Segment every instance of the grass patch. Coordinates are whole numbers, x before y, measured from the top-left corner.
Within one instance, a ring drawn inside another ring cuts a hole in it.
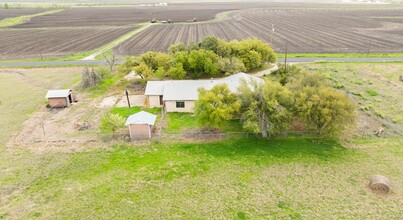
[[[302,53],[298,54],[287,54],[287,57],[292,58],[300,58],[298,57],[305,58],[312,58],[310,57],[317,58],[365,58],[369,57],[373,58],[390,57],[403,57],[403,53],[372,53],[368,54],[364,53],[323,53],[319,54],[311,53]],[[286,54],[277,54],[278,59],[279,58],[284,58]]]
[[[378,96],[378,94],[375,90],[369,89],[365,91],[367,92],[366,93],[370,95],[371,96]]]
[[[12,217],[27,218],[34,216],[50,218],[84,218],[90,215],[94,218],[127,218],[131,216],[148,219],[161,218],[214,218],[218,216],[224,218],[257,218],[269,215],[276,218],[308,218],[314,215],[320,218],[342,217],[393,218],[399,216],[400,206],[400,189],[381,200],[366,187],[368,175],[380,172],[386,175],[394,182],[400,178],[398,158],[401,153],[400,140],[364,141],[355,145],[366,146],[365,151],[348,149],[333,140],[315,144],[308,139],[273,139],[271,140],[249,139],[223,141],[207,143],[177,143],[173,142],[155,143],[144,146],[131,146],[119,145],[109,148],[69,154],[35,155],[28,155],[37,162],[30,161],[28,169],[20,164],[18,175],[11,174],[2,177],[3,188],[19,186],[20,190],[11,197],[4,197],[5,205],[0,210],[0,215]],[[385,142],[389,145],[381,148],[376,146],[381,142]],[[368,208],[368,203],[377,203],[374,207]],[[378,164],[374,166],[373,159],[380,159]],[[34,202],[36,206],[30,206],[28,201]],[[386,166],[378,166],[387,160]],[[360,212],[366,206],[365,213]],[[320,194],[325,190],[327,195]]]
[[[137,113],[141,111],[145,111],[150,113],[153,114],[161,114],[161,108],[144,108],[136,106],[130,108],[126,107],[114,107],[109,111],[114,114],[118,114],[125,118],[127,118],[131,115]]]
[[[165,128],[165,132],[168,133],[179,133],[183,131],[188,131],[194,129],[202,129],[203,127],[198,124],[196,119],[193,114],[185,113],[168,113],[164,116],[167,122],[167,127]],[[228,121],[229,122],[219,129],[223,132],[242,132],[242,125],[240,121],[236,119]]]

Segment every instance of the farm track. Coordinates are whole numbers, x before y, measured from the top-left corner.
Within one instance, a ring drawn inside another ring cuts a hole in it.
[[[396,52],[403,52],[403,19],[393,23],[382,18],[389,16],[393,17],[403,13],[403,9],[387,10],[368,10],[298,9],[251,9],[234,13],[231,20],[216,23],[200,24],[189,24],[157,25],[149,28],[114,49],[121,55],[136,55],[150,50],[157,51],[166,51],[170,44],[181,42],[186,44],[199,41],[206,36],[211,35],[228,40],[239,40],[254,37],[270,42],[271,25],[274,24],[275,30],[272,41],[276,52],[285,52],[285,38],[288,43],[288,51],[292,53],[337,53]]]

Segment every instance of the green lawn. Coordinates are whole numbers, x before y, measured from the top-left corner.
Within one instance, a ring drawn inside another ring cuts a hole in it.
[[[350,94],[358,104],[359,108],[363,110],[368,111],[395,124],[396,127],[403,130],[403,94],[401,89],[403,83],[397,80],[403,72],[403,64],[399,63],[390,64],[378,63],[324,63],[322,64],[300,64],[305,70],[320,73],[328,77],[336,87],[344,90]]]
[[[185,131],[193,130],[198,129],[202,129],[203,127],[198,124],[196,119],[193,114],[185,113],[168,113],[165,115],[165,119],[167,123],[167,125],[164,131],[167,133],[179,133]],[[234,120],[230,120],[227,124],[219,129],[223,132],[242,132],[242,125],[240,121],[235,119]]]
[[[114,114],[118,114],[122,116],[123,118],[127,118],[131,115],[137,113],[141,111],[145,111],[156,115],[161,114],[161,108],[144,108],[136,106],[130,108],[126,107],[114,107],[109,111]]]
[[[42,219],[65,218],[125,219],[186,218],[244,218],[319,219],[348,218],[385,219],[398,218],[401,212],[401,164],[403,140],[384,139],[369,141],[359,141],[351,144],[353,149],[348,149],[333,141],[315,143],[305,139],[286,139],[272,140],[242,139],[208,143],[180,143],[168,142],[137,146],[127,146],[121,145],[108,148],[68,154],[33,155],[27,152],[21,152],[16,158],[23,157],[27,159],[14,161],[15,172],[0,176],[0,187],[2,195],[0,210],[0,217],[20,218],[24,219],[37,217]],[[392,193],[387,196],[380,196],[373,193],[367,188],[368,178],[376,173],[381,173],[389,177],[393,184]]]

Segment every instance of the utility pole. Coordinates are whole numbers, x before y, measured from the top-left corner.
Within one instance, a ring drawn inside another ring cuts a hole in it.
[[[129,108],[131,108],[129,97],[129,91],[126,89],[125,93],[126,95]]]
[[[288,42],[287,38],[285,38],[285,60],[284,61],[285,73],[287,73],[287,60],[288,46],[287,44]]]
[[[369,44],[367,52],[367,58],[369,55],[370,51],[372,42],[372,38],[370,38]]]

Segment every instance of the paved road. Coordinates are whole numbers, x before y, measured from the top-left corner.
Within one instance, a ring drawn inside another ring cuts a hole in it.
[[[94,65],[105,64],[105,62],[101,60],[77,60],[73,61],[32,61],[10,62],[4,62],[0,61],[0,67],[31,67],[52,66],[58,66],[81,65]],[[399,61],[403,61],[403,57],[379,58],[312,58],[298,57],[296,58],[288,58],[286,62],[293,63],[313,62],[316,61],[339,62],[378,62]],[[284,58],[279,58],[277,62],[284,62]]]

